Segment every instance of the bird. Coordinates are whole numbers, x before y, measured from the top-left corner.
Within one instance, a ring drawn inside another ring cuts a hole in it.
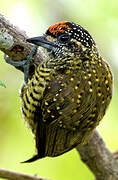
[[[96,44],[92,37],[87,30],[80,25],[73,22],[63,21],[50,26],[46,31],[44,35],[27,39],[27,42],[34,44],[43,48],[46,58],[41,64],[37,66],[31,79],[28,79],[28,82],[24,83],[20,93],[22,114],[26,123],[33,133],[36,146],[36,154],[31,158],[24,162],[31,162],[46,157],[55,157],[65,153],[77,146],[81,146],[87,143],[92,135],[93,131],[103,118],[106,112],[106,110],[112,98],[113,80],[112,73],[108,64],[101,56],[99,52]]]

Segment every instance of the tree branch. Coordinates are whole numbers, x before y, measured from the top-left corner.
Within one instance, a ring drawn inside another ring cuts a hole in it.
[[[76,148],[80,155],[81,159],[91,170],[94,174],[97,179],[98,180],[118,180],[118,164],[116,160],[115,159],[114,155],[109,151],[105,145],[104,141],[103,140],[100,136],[97,131],[94,131],[94,133],[92,137],[89,142],[85,145],[81,147],[77,146],[79,147]]]
[[[21,61],[25,59],[29,54],[29,53],[33,47],[33,45],[27,42],[26,41],[26,40],[28,37],[25,32],[21,30],[17,27],[12,24],[6,19],[5,19],[3,15],[0,14],[0,50],[4,52],[6,54],[14,61]],[[40,49],[38,49],[37,56],[34,58],[33,59],[30,65],[29,76],[30,74],[29,78],[33,74],[34,66],[39,64],[46,58]],[[22,71],[24,70],[20,67],[18,67],[16,68]]]
[[[98,131],[94,131],[93,135],[89,142],[85,145],[81,147],[77,146],[79,147],[76,148],[79,153],[82,160],[91,170],[94,174],[97,179],[98,180],[118,180],[118,164],[113,155],[106,147],[103,140],[102,139],[97,132]],[[1,50],[9,56],[12,60],[16,61],[20,61],[25,59],[31,50],[33,46],[30,44],[26,42],[27,36],[25,33],[18,28],[9,23],[1,14],[0,17],[0,50]],[[33,69],[32,71],[34,65],[38,65],[43,61],[45,57],[43,53],[42,53],[39,48],[37,55],[33,60],[30,67],[30,76],[31,76]],[[4,176],[5,178],[5,173],[8,179],[11,179],[7,176],[8,172],[4,170]],[[12,180],[16,178],[13,178],[14,174],[13,172],[12,175]],[[1,175],[3,173],[0,171]],[[18,174],[19,173],[15,173],[15,175]],[[21,70],[22,72],[22,69],[18,69]],[[2,175],[0,177],[3,177]],[[21,177],[20,180],[22,180]]]
[[[10,180],[49,180],[47,179],[35,176],[28,175],[16,172],[3,169],[0,169],[0,178],[5,178],[6,180],[6,178]]]

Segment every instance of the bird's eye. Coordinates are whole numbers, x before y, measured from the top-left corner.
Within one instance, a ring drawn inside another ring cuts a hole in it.
[[[70,36],[67,34],[63,34],[59,36],[58,40],[62,43],[66,43],[70,40]]]

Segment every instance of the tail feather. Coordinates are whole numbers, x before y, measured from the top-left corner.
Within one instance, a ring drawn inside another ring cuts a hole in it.
[[[31,158],[25,161],[21,162],[22,163],[28,163],[33,162],[39,159],[40,158],[39,155],[36,155]]]

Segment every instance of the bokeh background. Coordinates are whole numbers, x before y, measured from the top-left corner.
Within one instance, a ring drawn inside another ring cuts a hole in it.
[[[25,30],[30,37],[40,35],[45,32],[49,25],[54,24],[59,21],[67,20],[69,21],[73,21],[85,27],[90,33],[92,35],[98,46],[101,54],[109,63],[112,69],[114,76],[114,90],[112,102],[103,120],[97,129],[105,141],[111,151],[115,151],[118,147],[118,1],[116,0],[71,0],[0,0],[0,12],[4,15],[15,25],[19,26],[20,29]],[[7,88],[0,87],[0,168],[5,168],[17,171],[31,174],[35,174],[55,180],[90,180],[94,179],[93,175],[89,169],[82,163],[78,154],[75,149],[56,158],[45,158],[30,164],[22,164],[19,162],[26,160],[34,154],[35,150],[33,138],[29,129],[25,126],[21,116],[20,107],[19,90],[23,81],[23,74],[11,66],[6,64],[3,59],[3,53],[0,51],[0,79],[6,84]]]

